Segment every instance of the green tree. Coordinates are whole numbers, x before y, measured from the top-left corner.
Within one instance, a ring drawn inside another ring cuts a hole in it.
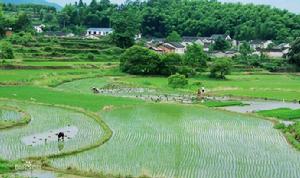
[[[15,25],[14,30],[19,31],[26,31],[31,28],[32,28],[31,25],[31,21],[27,14],[23,13],[21,13],[18,17],[15,23]]]
[[[138,33],[140,25],[138,18],[133,11],[121,11],[113,17],[113,27],[114,31],[112,35],[112,40],[118,47],[123,48],[127,48],[132,46],[133,44],[134,46],[134,38],[137,33]]]
[[[146,48],[138,46],[134,46],[130,48],[129,48],[122,54],[120,62],[120,68],[122,72],[125,72],[131,74],[140,74],[144,75],[151,74],[156,74],[159,72],[158,69],[160,62],[160,58],[158,54]]]
[[[291,45],[291,48],[288,54],[289,62],[293,64],[295,64],[299,66],[300,66],[300,38],[296,39]]]
[[[10,43],[6,42],[2,42],[1,44],[1,48],[0,49],[1,49],[0,54],[2,59],[13,59],[14,57],[13,49]]]
[[[213,45],[213,50],[221,51],[229,49],[231,46],[231,45],[228,41],[223,38],[221,38],[219,37],[215,42]]]
[[[177,73],[177,74],[172,75],[168,77],[168,85],[173,88],[184,88],[188,83],[188,79],[183,75],[181,75]]]
[[[180,35],[175,31],[171,32],[166,38],[166,42],[181,42],[182,40]]]
[[[87,59],[91,61],[95,60],[95,56],[91,53],[89,53],[88,52]]]
[[[163,75],[171,75],[177,73],[179,69],[179,67],[183,65],[183,60],[181,55],[174,53],[166,53],[162,58],[161,66],[160,69],[160,73]]]
[[[191,45],[187,46],[187,50],[184,57],[185,63],[185,64],[194,68],[198,70],[204,70],[207,66],[207,61],[208,57],[206,53],[203,51],[203,47],[202,46],[195,43],[194,43]]]
[[[247,42],[243,42],[241,46],[240,47],[239,51],[241,54],[241,55],[245,57],[249,55],[249,53],[250,55],[252,51],[249,43]]]
[[[225,75],[230,74],[231,69],[232,65],[231,60],[224,58],[220,58],[216,59],[213,63],[211,67],[210,72],[211,77],[223,79],[225,79]]]
[[[95,14],[88,14],[85,19],[85,25],[89,27],[96,27],[100,26],[100,18]]]
[[[57,16],[58,22],[61,27],[65,28],[69,23],[70,17],[67,13],[62,11],[63,12],[60,12]]]

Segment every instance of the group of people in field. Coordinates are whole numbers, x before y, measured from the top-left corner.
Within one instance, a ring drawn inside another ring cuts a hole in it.
[[[194,99],[201,99],[201,100],[205,99],[205,88],[203,87],[198,89],[196,97],[191,95],[187,96],[183,95],[178,96],[163,94],[165,95],[145,95],[139,94],[141,95],[135,95],[136,98],[138,98],[146,100],[150,100],[154,102],[168,101],[172,101],[184,103],[190,101],[191,101]],[[113,91],[108,92],[103,89],[100,89],[96,87],[92,87],[91,89],[94,94],[105,93],[109,93]],[[134,89],[127,89],[129,90],[124,92],[131,93],[135,91]]]

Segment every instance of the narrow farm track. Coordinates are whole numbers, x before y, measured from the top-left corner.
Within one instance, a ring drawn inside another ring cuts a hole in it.
[[[162,104],[150,104],[146,105],[138,106],[132,109],[117,109],[103,114],[104,120],[111,126],[114,131],[114,135],[110,141],[102,146],[79,154],[53,159],[51,164],[57,168],[65,169],[72,164],[72,168],[85,171],[93,170],[96,172],[102,172],[106,174],[111,174],[132,175],[137,176],[145,174],[154,177],[250,177],[279,178],[283,177],[296,178],[300,175],[300,153],[291,147],[286,141],[280,131],[274,129],[271,122],[244,115],[214,110],[193,106],[174,105]]]
[[[25,158],[29,159],[50,158],[58,157],[75,154],[95,148],[107,142],[112,137],[112,132],[108,126],[96,114],[77,108],[66,106],[51,105],[32,102],[24,102],[2,99],[1,98],[0,103],[4,103],[13,106],[17,106],[28,112],[32,117],[32,121],[21,129],[15,128],[0,131],[0,144],[3,145],[0,149],[0,154],[2,158],[9,160],[23,159]],[[35,146],[26,145],[20,141],[24,136],[34,134],[42,133],[46,131],[58,129],[68,125],[78,127],[78,132],[76,137],[66,141],[63,146],[62,150],[60,152],[57,141]]]

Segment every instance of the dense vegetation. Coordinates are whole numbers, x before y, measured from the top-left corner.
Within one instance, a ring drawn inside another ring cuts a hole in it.
[[[280,41],[291,41],[300,35],[300,16],[289,12],[285,10],[274,9],[269,6],[264,6],[236,4],[231,3],[223,4],[219,2],[202,0],[200,1],[164,0],[151,0],[146,2],[134,1],[130,1],[120,6],[115,5],[106,0],[99,1],[94,0],[88,5],[80,1],[72,5],[67,5],[60,12],[56,13],[55,9],[51,8],[45,9],[38,5],[33,8],[35,14],[41,21],[49,25],[48,29],[57,30],[60,28],[73,31],[77,34],[83,32],[86,27],[112,27],[118,23],[119,14],[126,12],[135,20],[135,27],[145,36],[167,37],[171,32],[176,32],[183,36],[209,36],[213,34],[229,34],[233,37],[239,40],[249,40],[258,39],[265,40],[270,39]],[[15,6],[11,7],[5,6],[4,11],[10,11],[17,8]]]
[[[0,37],[4,36],[6,29],[7,31],[10,27],[14,32],[17,32],[26,31],[34,33],[33,28],[32,26],[35,25],[43,23],[50,24],[55,24],[54,17],[55,19],[56,9],[52,7],[40,5],[26,4],[22,5],[4,4],[0,4]]]
[[[181,55],[174,53],[163,54],[159,55],[151,50],[143,47],[138,46],[134,46],[126,50],[121,57],[120,64],[121,71],[131,74],[148,75],[164,75],[168,76],[177,73],[190,77],[207,70],[208,66],[207,65],[208,56],[204,53],[203,48],[199,45],[194,43],[194,44],[188,46],[185,54]],[[216,66],[219,68],[213,67],[213,74],[215,74],[220,71],[221,75],[210,75],[213,77],[220,78],[224,79],[226,74],[229,74],[230,68],[230,61],[226,59],[221,59],[222,64],[220,66],[220,60],[216,60],[212,62],[212,66]]]
[[[296,39],[292,44],[291,49],[288,55],[289,56],[289,60],[290,62],[298,65],[299,67],[300,65],[300,38]]]
[[[214,1],[207,1],[203,0],[199,1],[157,0],[152,0],[145,2],[131,1],[119,7],[113,5],[107,0],[103,0],[99,2],[93,0],[90,5],[86,5],[80,2],[74,5],[67,5],[58,15],[61,27],[66,27],[70,28],[76,26],[97,26],[108,27],[113,20],[113,16],[121,11],[133,12],[139,18],[140,26],[140,31],[146,36],[166,37],[170,32],[177,31],[180,35],[189,36],[209,36],[213,34],[222,34],[226,33],[240,40],[262,39],[263,40],[272,39],[282,41],[291,40],[300,35],[300,16],[291,13],[287,11],[277,9],[273,9],[268,6],[262,6],[235,4],[224,4]]]
[[[258,114],[259,114],[266,117],[272,117],[281,119],[286,120],[291,120],[300,119],[300,109],[295,109],[295,110],[288,108],[280,108],[278,109],[262,111],[259,111]]]

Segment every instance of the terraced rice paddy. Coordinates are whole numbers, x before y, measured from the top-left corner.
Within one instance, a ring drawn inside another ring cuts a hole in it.
[[[1,107],[0,105],[0,123],[3,122],[16,122],[22,119],[22,117],[21,113],[18,112],[7,107],[3,106]]]
[[[51,164],[58,168],[66,168],[71,167],[81,170],[135,176],[144,174],[156,177],[254,177],[274,178],[279,177],[299,178],[300,173],[300,153],[291,147],[279,131],[274,129],[272,123],[267,121],[242,115],[193,106],[172,105],[162,104],[147,104],[129,108],[117,109],[103,114],[104,119],[114,131],[114,134],[110,141],[98,148],[85,152],[61,158],[53,159]]]
[[[31,122],[27,125],[21,127],[23,128],[13,128],[0,131],[0,154],[3,159],[12,160],[29,157],[46,156],[53,154],[63,153],[76,150],[93,144],[100,139],[103,134],[103,131],[99,124],[94,120],[83,114],[69,109],[65,109],[51,106],[42,106],[42,105],[14,102],[0,101],[0,104],[5,104],[18,107],[29,113],[31,116]],[[34,136],[37,138],[31,141],[36,143],[42,140],[44,143],[44,135],[40,134],[51,131],[55,132],[58,130],[66,130],[66,135],[68,135],[68,131],[72,131],[72,127],[76,127],[77,133],[62,145],[55,141],[42,144],[37,144],[33,146],[33,144],[26,144],[21,140],[28,136]]]

